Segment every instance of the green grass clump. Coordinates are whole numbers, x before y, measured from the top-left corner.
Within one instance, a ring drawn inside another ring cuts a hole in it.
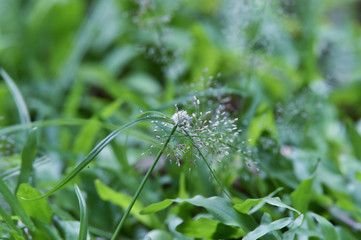
[[[354,1],[310,1],[278,0],[262,1],[206,0],[142,1],[56,1],[42,0],[25,2],[0,0],[0,239],[165,239],[189,240],[194,239],[312,239],[349,240],[358,239],[361,231],[361,163],[361,141],[360,22],[360,4]]]

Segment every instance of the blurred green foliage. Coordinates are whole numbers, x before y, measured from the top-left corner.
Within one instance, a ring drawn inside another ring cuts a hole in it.
[[[141,111],[160,111],[170,116],[174,113],[174,104],[187,108],[193,95],[199,96],[205,110],[214,93],[228,99],[230,115],[238,118],[246,153],[234,154],[213,169],[223,186],[232,196],[232,205],[212,178],[206,166],[200,163],[189,172],[189,163],[179,167],[162,160],[145,187],[135,210],[125,224],[119,239],[238,239],[243,236],[247,239],[358,239],[361,229],[361,28],[360,2],[355,0],[298,1],[294,0],[201,0],[197,1],[185,0],[162,1],[158,0],[106,0],[102,1],[68,0],[0,0],[0,66],[1,70],[0,99],[0,239],[77,239],[80,227],[80,209],[76,194],[71,185],[78,184],[86,202],[89,219],[87,239],[110,239],[121,216],[151,163],[159,143],[148,124],[144,123],[127,130],[106,146],[92,162],[67,185],[49,198],[34,202],[26,202],[20,197],[36,197],[48,190],[69,174],[90,151],[113,130],[135,119]],[[27,117],[37,129],[31,132]],[[152,215],[141,215],[142,208],[149,205],[144,212]],[[146,211],[155,206],[157,211]],[[23,99],[27,108],[21,107]]]

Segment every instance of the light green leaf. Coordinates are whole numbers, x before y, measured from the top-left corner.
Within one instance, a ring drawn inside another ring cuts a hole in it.
[[[234,205],[234,207],[238,212],[243,213],[249,213],[250,209],[255,206],[264,201],[263,199],[248,199],[240,204],[238,204]]]
[[[42,199],[36,202],[23,200],[20,198],[19,200],[21,204],[29,216],[40,220],[44,222],[45,223],[50,224],[53,213],[46,199]],[[37,189],[36,189],[26,184],[21,184],[17,193],[18,198],[20,196],[28,198],[34,198],[42,195],[41,194]]]
[[[167,199],[160,202],[152,204],[146,207],[139,212],[142,214],[148,214],[152,213],[157,212],[166,208],[170,206],[173,202],[172,200],[168,199]]]
[[[186,236],[191,237],[197,238],[216,239],[223,239],[238,238],[244,236],[245,232],[240,228],[235,227],[230,225],[226,225],[218,221],[207,218],[200,218],[196,220],[187,220],[177,226],[176,230]]]
[[[94,119],[92,119],[82,128],[74,143],[74,152],[77,153],[84,154],[90,151],[96,139],[96,135],[101,127],[101,125],[98,120]]]
[[[309,178],[302,181],[297,190],[294,191],[291,195],[291,197],[294,207],[303,213],[307,212],[309,203],[311,198],[313,178]]]
[[[95,181],[95,186],[98,194],[102,200],[106,201],[110,201],[112,203],[117,205],[123,209],[126,209],[129,205],[131,203],[132,197],[122,193],[117,192],[107,186],[98,180]],[[138,201],[136,201],[132,209],[131,214],[144,224],[150,227],[159,227],[160,225],[159,221],[154,216],[142,215],[141,215],[140,211],[144,208],[143,204],[138,200]]]

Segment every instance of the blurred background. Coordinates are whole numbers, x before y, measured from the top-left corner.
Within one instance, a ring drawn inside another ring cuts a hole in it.
[[[361,220],[361,136],[361,2],[354,0],[297,1],[293,0],[198,0],[174,0],[170,1],[150,0],[74,0],[0,0],[0,66],[14,81],[22,94],[29,111],[31,121],[48,121],[50,126],[40,125],[38,158],[45,156],[48,162],[41,164],[37,172],[38,189],[48,189],[67,173],[111,130],[134,119],[141,111],[156,110],[172,116],[175,103],[186,105],[183,100],[211,89],[221,89],[233,107],[231,114],[240,119],[239,127],[244,129],[244,139],[251,139],[248,147],[252,149],[252,162],[246,163],[236,156],[229,164],[233,166],[220,173],[220,178],[235,198],[262,197],[279,187],[284,187],[283,197],[290,199],[288,194],[298,188],[299,184],[317,171],[311,210],[325,216],[349,236],[356,236],[355,227],[348,224],[329,209],[336,209],[356,222]],[[146,124],[123,135],[102,152],[96,161],[75,180],[86,194],[91,216],[90,222],[92,234],[107,238],[115,227],[120,215],[118,207],[101,200],[93,182],[98,179],[115,189],[132,195],[152,158],[140,156],[155,140]],[[191,183],[200,178],[199,185],[189,184],[186,196],[201,194],[205,196],[220,195],[221,191],[209,183],[207,171],[197,170],[187,179],[172,165],[161,166],[160,175],[148,184],[143,197],[144,205],[180,194],[178,182]],[[6,83],[0,81],[0,127],[1,143],[0,168],[3,173],[19,166],[21,150],[25,140],[21,132],[9,128],[20,123],[16,104]],[[53,210],[59,219],[78,219],[78,209],[74,190],[70,187],[59,191],[51,201],[56,206]],[[144,235],[149,229],[134,220],[128,223],[125,234],[130,239]],[[11,175],[0,175],[7,178],[11,182]]]

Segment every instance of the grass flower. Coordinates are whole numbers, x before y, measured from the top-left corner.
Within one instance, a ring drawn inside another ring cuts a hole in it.
[[[172,117],[173,124],[178,127],[176,132],[169,143],[166,149],[166,157],[171,162],[179,166],[185,161],[189,161],[192,166],[196,166],[196,161],[205,157],[210,165],[216,162],[221,162],[224,157],[229,157],[232,151],[236,151],[239,149],[235,145],[238,141],[239,135],[242,131],[236,125],[238,118],[232,118],[227,106],[226,101],[220,101],[224,103],[212,105],[207,111],[201,111],[201,100],[194,95],[191,102],[183,106],[192,106],[192,109],[186,110],[180,110],[175,104],[175,112]],[[156,138],[161,140],[160,146],[164,144],[163,140],[169,135],[171,128],[161,123],[154,122],[156,125],[153,131],[156,133]]]

